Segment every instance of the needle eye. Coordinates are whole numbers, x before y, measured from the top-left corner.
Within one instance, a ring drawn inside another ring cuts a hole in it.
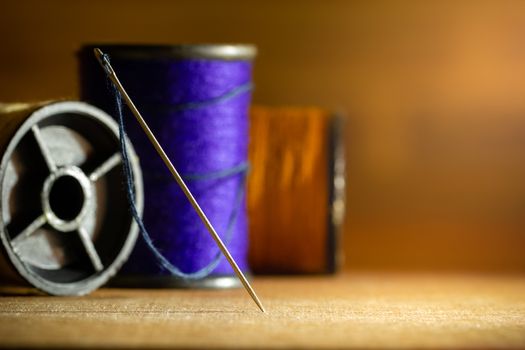
[[[94,52],[96,57],[106,73],[106,74],[111,75],[113,74],[113,70],[110,64],[109,56],[108,55],[103,53],[100,49],[96,48],[95,47]]]

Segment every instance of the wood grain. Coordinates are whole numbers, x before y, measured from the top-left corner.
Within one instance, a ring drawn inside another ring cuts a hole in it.
[[[510,276],[506,277],[461,275],[354,275],[334,277],[302,278],[257,278],[254,285],[268,310],[267,314],[260,313],[242,290],[209,291],[201,290],[146,290],[102,289],[86,297],[51,297],[38,295],[33,290],[3,287],[0,291],[4,296],[0,298],[0,347],[133,348],[308,348],[312,349],[335,348],[525,348],[525,276]]]

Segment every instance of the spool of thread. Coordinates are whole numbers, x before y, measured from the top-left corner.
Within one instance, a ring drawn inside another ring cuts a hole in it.
[[[113,45],[100,45],[101,50],[110,56],[112,64],[120,79],[168,155],[185,180],[188,186],[241,268],[246,271],[248,242],[245,195],[248,143],[248,110],[250,102],[252,62],[256,52],[254,46],[242,45],[125,46]],[[138,243],[122,274],[120,282],[151,286],[181,286],[230,287],[238,283],[231,268],[222,255],[179,188],[128,110],[124,116],[129,136],[138,153],[144,174],[145,190],[144,222],[148,232]],[[81,97],[115,115],[115,103],[112,93],[105,88],[106,84],[104,73],[93,56],[93,46],[86,46],[80,53]],[[171,268],[158,261],[159,253],[169,261]]]
[[[340,233],[345,211],[345,159],[343,149],[343,118],[320,108],[285,108],[256,106],[251,109],[251,139],[249,155],[252,171],[248,183],[248,211],[250,219],[250,266],[255,273],[334,273],[340,265],[342,257],[341,253]]]
[[[95,107],[81,102],[64,101],[51,103],[19,104],[0,104],[0,244],[2,251],[0,258],[0,274],[5,281],[29,284],[53,295],[78,295],[85,294],[99,287],[115,274],[130,254],[137,237],[138,229],[127,209],[126,191],[121,186],[123,177],[119,146],[118,126],[106,113]],[[131,165],[135,173],[134,189],[138,210],[142,210],[143,198],[141,172],[130,144]]]

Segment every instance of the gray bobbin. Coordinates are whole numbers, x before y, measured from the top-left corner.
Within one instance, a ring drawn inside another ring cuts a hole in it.
[[[109,115],[97,108],[81,102],[68,101],[48,104],[38,108],[26,116],[6,144],[0,163],[0,237],[3,254],[20,277],[30,284],[50,294],[57,295],[80,295],[88,293],[102,285],[115,274],[128,257],[138,236],[138,228],[129,212],[125,187],[123,183],[118,127]],[[143,192],[141,172],[132,145],[128,142],[133,171],[137,208],[141,213],[143,205]]]

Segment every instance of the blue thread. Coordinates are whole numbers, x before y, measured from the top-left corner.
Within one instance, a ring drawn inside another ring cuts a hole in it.
[[[244,174],[248,173],[250,169],[249,162],[244,162],[228,169],[220,170],[203,174],[199,173],[189,173],[181,176],[185,182],[198,181],[212,180],[216,180],[229,177],[240,174]],[[148,172],[144,175],[157,180],[173,181],[173,177],[169,174],[157,172]]]
[[[234,88],[222,95],[205,101],[201,101],[184,103],[172,106],[160,105],[154,106],[157,108],[163,108],[164,110],[173,111],[173,112],[178,111],[191,110],[198,109],[218,104],[229,100],[237,96],[250,91],[253,90],[253,83],[249,82]]]
[[[123,160],[123,169],[125,180],[126,189],[132,215],[138,226],[142,236],[149,248],[158,260],[159,265],[174,275],[186,279],[200,279],[206,277],[215,269],[222,259],[222,253],[218,250],[211,262],[207,265],[199,270],[191,273],[185,273],[175,266],[167,259],[163,255],[156,247],[143,222],[136,208],[134,192],[134,181],[125,139],[126,139],[121,95],[117,88],[113,86],[118,117],[119,131],[119,138],[121,153]],[[188,174],[182,177],[191,181],[207,180],[224,178],[238,174],[244,174],[236,195],[234,209],[229,217],[225,240],[227,246],[231,239],[231,234],[243,199],[246,182],[246,176],[249,169],[248,163],[243,163],[228,169],[226,169],[206,174]],[[253,87],[251,83],[242,85],[230,91],[223,95],[208,101],[190,103],[182,104],[178,110],[199,108],[222,102],[232,98],[244,92],[250,91]],[[109,63],[109,57],[104,54],[103,59]]]

